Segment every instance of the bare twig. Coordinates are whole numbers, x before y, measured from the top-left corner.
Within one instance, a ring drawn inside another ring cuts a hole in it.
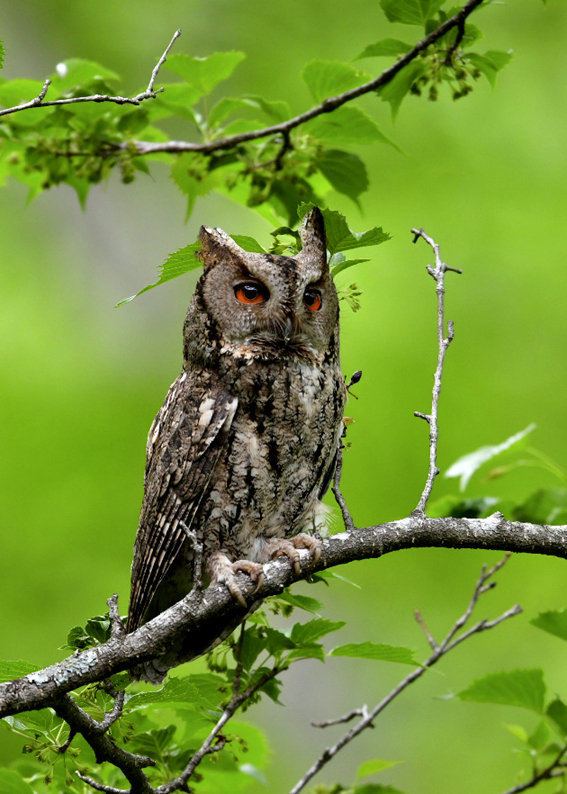
[[[145,100],[154,98],[165,89],[154,89],[154,84],[160,69],[167,57],[175,41],[182,33],[178,28],[153,70],[146,90],[132,97],[115,96],[100,94],[76,97],[71,97],[47,101],[43,101],[51,84],[51,79],[46,79],[40,92],[36,97],[29,101],[10,108],[0,109],[0,116],[6,115],[34,108],[55,106],[89,102],[95,102],[99,103],[106,102],[122,105],[126,104],[139,105]]]
[[[123,636],[125,632],[125,628],[119,613],[118,602],[118,594],[115,593],[106,601],[109,609],[109,615],[111,623],[111,636],[115,638]]]
[[[355,525],[344,498],[340,490],[340,483],[342,472],[342,448],[340,445],[337,453],[337,457],[335,471],[333,478],[332,488],[332,492],[341,511],[345,528],[349,531],[355,530]]]
[[[431,415],[415,411],[414,415],[427,421],[429,425],[430,458],[428,474],[425,486],[418,503],[412,514],[424,515],[426,506],[432,490],[434,481],[439,472],[437,465],[438,437],[438,408],[441,389],[444,360],[447,349],[454,337],[454,327],[452,321],[448,322],[447,336],[445,336],[444,303],[445,290],[444,281],[445,274],[448,270],[459,273],[463,271],[447,266],[442,260],[439,253],[439,245],[421,229],[412,229],[415,243],[421,236],[432,248],[435,254],[435,267],[427,266],[427,270],[436,282],[437,310],[438,359],[434,379]]]
[[[508,610],[493,621],[482,620],[463,634],[455,638],[456,634],[463,629],[470,618],[480,596],[490,589],[485,583],[505,564],[506,559],[488,571],[484,567],[475,586],[473,594],[465,612],[454,624],[442,642],[437,645],[430,642],[433,648],[432,653],[422,665],[407,676],[369,712],[364,706],[364,717],[333,745],[325,749],[305,774],[290,791],[289,794],[299,794],[313,777],[344,747],[366,729],[372,727],[372,723],[385,708],[409,686],[423,675],[445,655],[455,648],[461,642],[480,632],[498,625],[503,621],[519,613],[521,610],[518,606]],[[349,713],[346,717],[356,716],[357,710]],[[337,722],[344,722],[346,718],[338,718]],[[333,724],[333,720],[326,723]]]
[[[366,704],[361,707],[353,710],[339,717],[317,722],[313,721],[311,723],[312,727],[323,728],[346,723],[357,717],[367,718],[369,713]]]
[[[563,760],[567,753],[567,746],[564,746],[549,765],[539,772],[534,771],[532,778],[524,784],[520,784],[506,791],[504,794],[519,794],[536,786],[543,781],[555,778],[565,777],[565,766]]]

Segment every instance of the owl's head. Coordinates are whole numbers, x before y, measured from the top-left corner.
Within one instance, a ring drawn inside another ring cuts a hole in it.
[[[305,217],[300,229],[302,251],[295,257],[246,252],[220,229],[201,227],[200,234],[204,271],[198,283],[185,323],[185,352],[186,364],[202,360],[210,346],[219,352],[254,359],[270,359],[291,355],[316,358],[338,344],[338,299],[326,256],[326,239],[323,218],[319,208],[313,208]]]

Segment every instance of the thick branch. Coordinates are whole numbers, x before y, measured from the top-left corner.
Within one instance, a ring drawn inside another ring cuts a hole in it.
[[[247,610],[235,602],[224,585],[215,585],[202,592],[192,592],[184,599],[133,633],[122,638],[114,637],[103,645],[74,655],[63,661],[14,681],[0,685],[0,716],[41,708],[77,687],[104,679],[143,661],[159,656],[177,635],[200,631],[210,624],[241,613],[243,619]],[[304,577],[316,571],[356,560],[375,558],[400,549],[424,547],[492,549],[567,557],[567,526],[549,526],[507,521],[500,513],[485,519],[451,518],[431,518],[415,515],[393,522],[339,534],[323,541],[320,558],[315,565],[309,565],[309,552],[301,551]],[[264,566],[264,581],[260,589],[244,574],[239,574],[239,586],[248,603],[279,593],[297,578],[288,560],[282,558]]]
[[[219,150],[230,149],[245,142],[278,135],[283,137],[285,147],[292,130],[325,113],[331,112],[345,104],[363,95],[374,92],[391,82],[396,75],[431,45],[456,26],[460,30],[465,21],[484,0],[469,0],[459,11],[439,26],[375,79],[336,96],[327,98],[323,102],[307,111],[281,123],[212,141],[200,142],[177,141],[151,142],[137,141],[135,144],[138,154],[143,155],[159,152],[199,152],[207,154]],[[122,145],[131,147],[132,143]]]

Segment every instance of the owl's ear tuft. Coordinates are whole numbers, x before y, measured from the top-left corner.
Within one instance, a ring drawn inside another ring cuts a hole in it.
[[[199,233],[199,237],[202,247],[198,254],[203,263],[205,270],[221,261],[225,261],[228,259],[241,259],[245,254],[244,250],[228,235],[222,229],[201,226]]]
[[[302,261],[319,262],[326,262],[326,237],[324,221],[321,211],[318,207],[313,207],[305,216],[299,229],[299,233],[302,244],[302,249],[297,258]]]

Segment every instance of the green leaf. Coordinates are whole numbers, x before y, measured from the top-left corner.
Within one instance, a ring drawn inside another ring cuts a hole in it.
[[[4,794],[34,794],[33,789],[22,778],[18,773],[12,770],[2,768],[0,771],[0,791]]]
[[[0,68],[3,68],[4,62],[4,57],[5,51],[2,40],[1,42],[0,40]]]
[[[255,95],[246,95],[242,98],[254,102],[261,111],[269,118],[277,122],[283,122],[290,118],[291,112],[288,103],[282,100],[267,100],[262,97]]]
[[[342,106],[330,113],[319,116],[306,123],[303,127],[304,131],[321,141],[328,141],[335,144],[360,144],[385,143],[398,148],[387,136],[383,134],[373,119],[360,109],[352,106]]]
[[[222,81],[231,76],[235,69],[245,56],[243,52],[232,51],[215,53],[207,57],[196,57],[180,54],[169,55],[164,67],[178,75],[199,92],[200,96],[208,94]]]
[[[208,120],[210,127],[215,127],[227,118],[231,114],[244,108],[258,108],[257,103],[249,99],[239,97],[235,98],[223,97],[212,108],[209,114]]]
[[[524,521],[541,524],[560,524],[565,522],[560,517],[564,515],[567,505],[567,490],[563,489],[540,489],[531,495],[520,505],[515,507],[513,511],[513,519],[520,521]]]
[[[324,662],[326,657],[322,645],[318,644],[307,644],[293,650],[285,657],[287,661],[311,658]]]
[[[256,239],[250,236],[244,235],[231,235],[232,239],[242,248],[246,251],[250,252],[261,253],[267,253],[265,249],[260,245]]]
[[[532,424],[523,430],[508,438],[500,444],[482,447],[460,458],[452,464],[446,472],[444,476],[448,478],[460,477],[460,490],[463,491],[473,475],[483,464],[513,447],[518,445],[525,437],[535,429],[536,425]]]
[[[434,16],[446,0],[380,0],[380,4],[387,18],[391,22],[399,22],[405,24],[425,26],[426,22]]]
[[[333,622],[325,619],[315,619],[302,624],[297,623],[293,626],[290,637],[293,643],[300,644],[311,645],[317,640],[330,633],[340,629],[345,625],[344,621]]]
[[[469,687],[457,694],[461,700],[499,704],[517,707],[525,708],[540,714],[543,713],[544,708],[545,686],[542,669],[528,669],[502,672],[489,675],[477,680]]]
[[[483,73],[493,88],[496,82],[497,73],[507,65],[512,58],[511,52],[495,51],[489,51],[482,55],[471,53],[466,53],[466,58]]]
[[[358,197],[368,189],[369,183],[368,176],[365,164],[357,155],[339,150],[329,149],[322,152],[315,160],[315,164],[335,190],[346,195],[358,204]]]
[[[394,57],[408,52],[412,49],[412,45],[406,43],[396,39],[390,38],[386,38],[368,46],[359,54],[355,60],[364,58],[385,56]]]
[[[407,664],[416,666],[420,666],[414,657],[414,651],[406,647],[377,643],[368,641],[360,643],[351,643],[336,647],[329,652],[329,656],[342,657],[351,657]]]
[[[540,720],[533,731],[528,738],[528,743],[531,748],[537,751],[542,751],[549,741],[550,737],[550,730],[547,724],[544,720]]]
[[[222,677],[212,674],[205,673],[179,677],[169,677],[164,685],[159,689],[138,693],[129,698],[127,705],[129,710],[144,708],[150,706],[167,707],[173,704],[188,704],[196,708],[215,709],[223,696],[220,690],[226,683]]]
[[[357,233],[352,231],[348,226],[345,216],[336,211],[323,209],[322,212],[324,217],[327,240],[327,248],[332,255],[340,251],[350,250],[362,247],[378,245],[390,239],[390,235],[384,232],[381,227],[374,227],[364,232]]]
[[[72,88],[79,87],[83,88],[89,86],[119,81],[119,76],[113,71],[102,66],[95,62],[87,60],[75,58],[70,58],[58,64],[55,72],[50,77],[52,84],[49,90],[53,89],[60,93],[68,92]]]
[[[347,259],[342,253],[338,252],[332,256],[329,263],[330,265],[332,278],[334,278],[342,271],[361,263],[371,261],[368,259]]]
[[[401,790],[387,785],[375,784],[371,783],[369,784],[365,784],[361,786],[356,786],[353,790],[355,794],[405,794]]]
[[[306,596],[295,594],[293,594],[286,590],[277,598],[293,606],[317,615],[323,606],[322,603],[316,599]]]
[[[562,610],[548,611],[540,614],[535,618],[529,622],[538,628],[562,639],[567,641],[567,609]]]
[[[387,84],[379,89],[378,93],[381,99],[389,103],[391,108],[392,118],[396,118],[401,103],[414,84],[426,71],[426,65],[420,60],[414,61],[397,73],[393,79]]]
[[[170,254],[166,260],[160,267],[160,275],[158,281],[141,289],[138,293],[120,301],[117,306],[125,305],[147,291],[163,284],[186,273],[201,267],[201,262],[196,255],[201,249],[201,242],[196,242],[178,250],[174,253]]]
[[[358,779],[378,773],[400,763],[399,761],[391,761],[379,759],[375,759],[364,762],[360,765],[357,771],[357,779]]]
[[[13,680],[25,676],[42,668],[29,662],[22,660],[9,661],[5,660],[0,660],[0,683]]]
[[[321,102],[327,98],[335,96],[370,81],[371,76],[344,63],[333,61],[316,60],[309,63],[304,68],[302,76],[316,102]]]
[[[563,736],[567,736],[567,706],[558,697],[547,706],[546,714],[553,722]]]

